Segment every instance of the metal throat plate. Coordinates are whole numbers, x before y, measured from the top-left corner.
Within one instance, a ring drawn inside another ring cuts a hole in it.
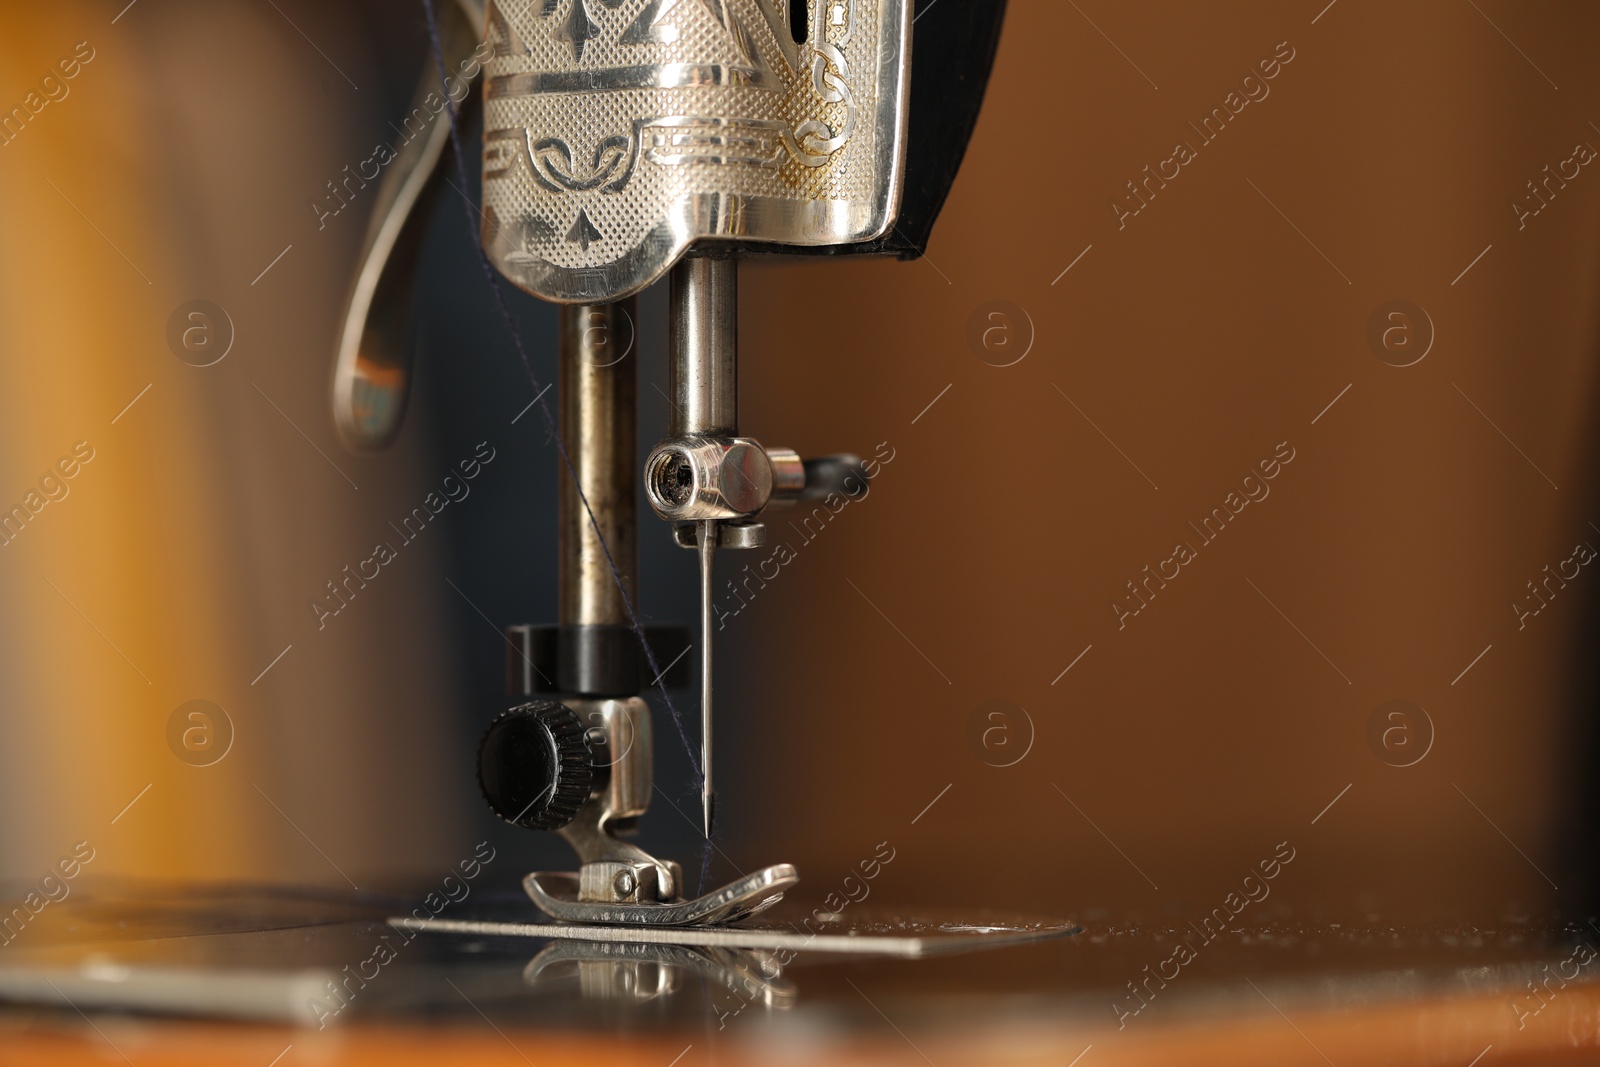
[[[598,942],[736,948],[781,952],[788,954],[814,953],[913,959],[1026,944],[1071,936],[1082,931],[1074,922],[1053,919],[997,918],[967,919],[831,915],[815,930],[810,923],[755,920],[734,926],[687,927],[594,925],[550,922],[426,919],[403,916],[389,918],[388,923],[397,929],[444,934]]]
[[[494,53],[486,65],[483,244],[500,271],[528,293],[561,303],[593,303],[620,299],[661,278],[694,241],[713,237],[802,247],[870,241],[888,232],[896,218],[901,190],[908,91],[911,0],[496,0],[488,8],[488,38]],[[807,4],[809,40],[798,44],[791,28],[790,4]]]

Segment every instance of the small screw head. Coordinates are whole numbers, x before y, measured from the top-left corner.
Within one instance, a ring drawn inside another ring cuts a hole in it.
[[[625,869],[617,872],[613,879],[613,891],[619,900],[631,898],[637,889],[637,880],[633,870]]]

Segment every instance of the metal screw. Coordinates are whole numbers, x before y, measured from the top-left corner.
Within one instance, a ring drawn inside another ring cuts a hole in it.
[[[637,880],[634,872],[630,869],[624,869],[617,872],[613,879],[613,892],[618,901],[630,899],[637,889]]]

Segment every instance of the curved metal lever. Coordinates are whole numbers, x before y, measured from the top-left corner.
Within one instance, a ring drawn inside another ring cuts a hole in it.
[[[430,48],[412,103],[412,114],[433,115],[426,127],[399,145],[376,191],[375,202],[354,281],[344,307],[332,383],[333,418],[343,444],[356,451],[386,447],[397,435],[404,415],[412,372],[407,330],[412,281],[432,203],[439,189],[439,166],[450,140],[450,121],[445,108],[435,115],[427,100],[441,101],[441,79]],[[464,66],[480,45],[485,19],[484,0],[459,0],[439,7],[439,35],[445,68],[470,87],[481,74],[481,67],[466,78]]]

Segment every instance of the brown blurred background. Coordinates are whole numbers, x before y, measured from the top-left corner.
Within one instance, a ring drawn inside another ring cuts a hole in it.
[[[1583,145],[1600,145],[1592,48],[1600,12],[1580,4],[1062,4],[1013,2],[983,118],[925,261],[755,262],[743,272],[744,425],[758,438],[808,453],[893,450],[866,500],[848,506],[736,615],[722,634],[722,865],[795,861],[819,897],[886,840],[897,857],[874,889],[882,901],[1187,917],[1208,910],[1283,841],[1296,849],[1270,904],[1330,916],[1490,918],[1586,905],[1594,577],[1586,566],[1521,630],[1511,605],[1584,541],[1600,545],[1592,463],[1599,180],[1583,165],[1521,229],[1512,205]],[[492,834],[518,870],[562,860],[560,847],[500,828],[474,797],[471,742],[498,703],[499,625],[553,617],[554,454],[536,418],[510,421],[533,396],[472,257],[459,200],[446,200],[431,236],[414,325],[424,380],[398,447],[360,458],[337,448],[325,397],[337,314],[365,223],[359,202],[319,231],[310,203],[390,132],[424,54],[418,5],[139,1],[9,12],[0,39],[0,102],[16,103],[84,39],[95,56],[0,154],[0,501],[19,501],[78,440],[96,456],[1,554],[0,874],[31,879],[82,838],[96,845],[95,872],[373,885],[430,873]],[[320,632],[307,603],[484,439],[498,451],[472,493]],[[644,608],[655,619],[692,618],[692,563],[652,520],[643,537]],[[168,316],[196,297],[224,306],[238,334],[225,360],[196,369],[167,350]],[[235,726],[233,749],[211,767],[186,766],[166,741],[172,710],[194,698],[220,704]],[[657,734],[663,793],[645,840],[690,857],[686,764],[665,721]],[[644,299],[643,444],[665,426],[662,294]],[[1191,530],[1284,441],[1294,456],[1212,544]],[[1112,605],[1182,540],[1198,554],[1121,629]],[[1373,313],[1400,299],[1426,355],[1414,364],[1368,341]],[[1182,140],[1196,155],[1120,227],[1113,203]],[[553,314],[514,295],[538,373],[553,378]],[[1261,86],[1210,144],[1189,126]],[[1368,730],[1381,705],[1416,704],[1400,735]],[[1012,348],[973,346],[997,300]]]

